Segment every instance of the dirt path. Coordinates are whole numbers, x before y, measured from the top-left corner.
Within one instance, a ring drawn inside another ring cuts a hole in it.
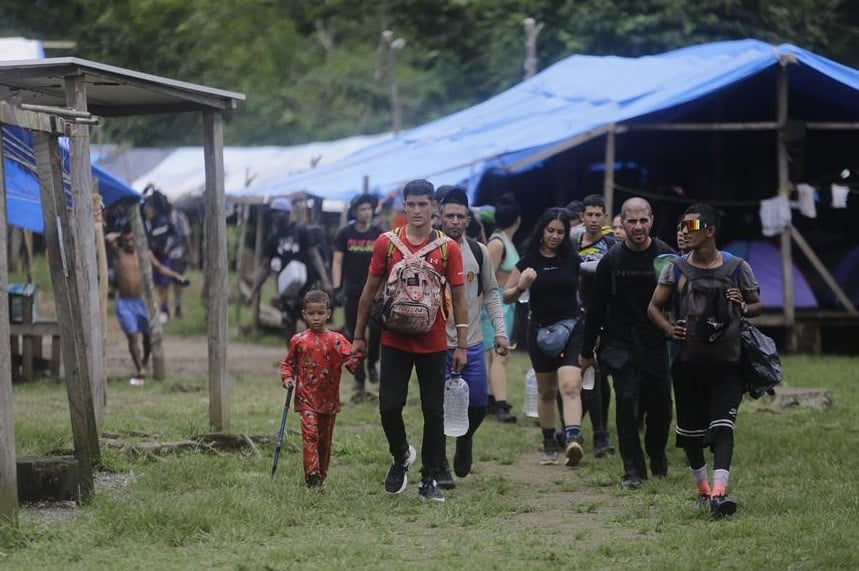
[[[547,527],[564,530],[563,534],[546,541],[568,541],[573,537],[591,544],[603,544],[626,536],[628,531],[612,523],[622,509],[622,499],[615,492],[615,486],[592,485],[579,480],[584,474],[562,466],[544,466],[539,464],[539,451],[535,448],[533,452],[523,455],[510,465],[484,461],[475,477],[483,479],[503,478],[526,499],[526,508],[508,518],[508,524],[537,530]],[[183,336],[164,334],[166,365],[171,377],[195,376],[205,371],[207,360],[207,340],[205,336]],[[270,375],[273,367],[283,356],[283,348],[249,343],[231,343],[227,353],[227,367],[230,374],[258,375]],[[132,370],[124,338],[115,321],[111,320],[108,326],[108,339],[105,350],[107,377],[123,377],[129,375]],[[595,460],[588,457],[589,462],[617,462],[616,459]]]
[[[198,375],[207,371],[208,353],[207,338],[203,336],[184,336],[167,333],[163,337],[166,366],[170,376],[183,377]],[[239,343],[231,342],[227,352],[227,369],[229,374],[258,374],[262,376],[271,374],[273,365],[283,359],[285,348],[251,343]],[[105,348],[105,370],[107,378],[130,377],[134,371],[124,335],[115,319],[108,319]]]

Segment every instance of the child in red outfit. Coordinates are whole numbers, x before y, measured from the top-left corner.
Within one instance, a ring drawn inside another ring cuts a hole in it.
[[[322,290],[311,290],[303,297],[302,316],[308,328],[290,339],[287,355],[280,365],[283,387],[295,386],[295,409],[301,420],[305,482],[309,488],[320,488],[327,476],[336,413],[340,410],[339,390],[341,370],[344,365],[353,373],[360,364],[360,355],[353,355],[350,343],[342,334],[328,330],[326,325],[331,315],[330,297]]]

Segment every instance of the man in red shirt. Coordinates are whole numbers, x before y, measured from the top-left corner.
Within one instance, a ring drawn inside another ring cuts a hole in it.
[[[414,368],[418,378],[424,424],[421,459],[422,464],[419,494],[424,500],[445,501],[432,476],[441,469],[444,459],[443,405],[447,342],[446,335],[447,303],[445,299],[430,330],[424,335],[408,335],[384,329],[381,340],[379,403],[381,421],[393,460],[385,480],[385,491],[391,494],[399,494],[406,489],[408,482],[406,472],[416,459],[417,453],[407,440],[402,411],[406,403],[409,381]],[[458,373],[466,363],[467,355],[468,310],[464,289],[461,251],[455,241],[447,239],[444,248],[436,248],[424,257],[450,286],[453,318],[457,326],[457,348],[454,352],[451,370]],[[431,224],[432,215],[437,206],[434,186],[426,180],[412,180],[403,188],[403,202],[408,222],[399,231],[399,239],[413,254],[437,238]],[[386,281],[393,266],[404,258],[398,248],[392,248],[387,234],[383,234],[375,242],[368,277],[360,298],[355,332],[365,331],[372,303]],[[357,333],[353,343],[353,352],[364,354],[365,342]]]

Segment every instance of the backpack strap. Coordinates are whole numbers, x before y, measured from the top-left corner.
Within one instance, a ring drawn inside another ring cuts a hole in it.
[[[394,248],[398,249],[406,259],[415,258],[421,258],[438,248],[440,252],[442,260],[442,276],[446,275],[447,263],[448,247],[447,243],[450,239],[439,230],[434,230],[436,238],[424,246],[416,252],[412,253],[405,245],[399,237],[402,227],[399,227],[384,234],[389,239],[389,244],[386,257],[389,261],[392,256]]]
[[[484,290],[483,287],[483,283],[481,278],[484,260],[483,252],[478,241],[471,238],[466,237],[466,240],[478,264],[478,296],[482,295]]]

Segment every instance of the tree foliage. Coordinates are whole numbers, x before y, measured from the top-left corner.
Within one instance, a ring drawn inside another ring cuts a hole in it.
[[[0,35],[76,41],[74,52],[48,53],[50,57],[70,55],[247,94],[247,99],[238,112],[227,114],[226,138],[229,144],[290,144],[391,129],[390,74],[382,32],[390,29],[406,46],[396,52],[396,80],[405,128],[413,126],[481,101],[522,80],[525,54],[523,20],[529,16],[544,24],[537,43],[541,68],[574,53],[638,56],[703,42],[753,37],[773,43],[791,42],[851,66],[859,66],[859,4],[845,0],[586,0],[559,2],[544,0],[140,0],[128,2],[116,0],[5,0],[0,8]],[[198,144],[200,118],[188,114],[111,120],[98,134],[102,139],[144,145]]]

